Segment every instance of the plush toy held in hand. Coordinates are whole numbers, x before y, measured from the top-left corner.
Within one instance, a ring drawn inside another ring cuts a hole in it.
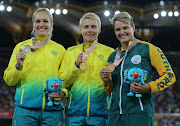
[[[44,88],[44,92],[48,94],[48,101],[47,105],[49,106],[53,106],[53,104],[58,105],[61,103],[59,102],[52,101],[54,100],[51,98],[51,94],[55,92],[57,93],[62,92],[62,85],[64,81],[65,80],[63,80],[56,78],[52,78],[46,81],[46,87]]]
[[[144,84],[144,82],[146,79],[147,78],[147,74],[148,72],[142,69],[137,67],[134,67],[130,69],[126,69],[124,72],[124,82],[130,84],[132,83],[130,82],[136,82],[142,84]],[[134,96],[134,92],[132,91],[131,91],[126,95],[130,96]],[[136,97],[142,97],[142,95],[140,94],[135,94]]]

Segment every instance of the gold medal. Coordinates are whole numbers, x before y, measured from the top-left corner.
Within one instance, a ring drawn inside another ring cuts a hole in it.
[[[79,66],[80,69],[84,71],[87,69],[87,62],[82,62]]]
[[[110,62],[109,64],[108,62],[108,68],[107,69],[111,72],[113,72],[115,69],[115,65],[114,64]]]

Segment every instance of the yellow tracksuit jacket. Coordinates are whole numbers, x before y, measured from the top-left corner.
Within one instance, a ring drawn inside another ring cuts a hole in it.
[[[109,55],[115,50],[99,43],[98,44],[93,51],[91,51],[88,57],[87,62],[87,69],[84,71],[76,67],[75,62],[77,60],[78,54],[82,52],[83,48],[83,44],[82,44],[68,48],[63,59],[62,64],[60,71],[60,78],[64,79],[65,81],[63,86],[66,88],[69,88],[69,96],[68,101],[66,107],[66,115],[69,116],[102,116],[107,117],[108,115],[108,99],[103,87],[103,82],[99,74],[102,69],[107,67],[107,62]],[[94,42],[92,43],[84,43],[84,50],[86,51]]]
[[[14,49],[8,66],[4,72],[4,79],[8,86],[13,86],[17,84],[16,88],[15,101],[15,105],[27,108],[33,108],[45,110],[62,110],[62,106],[61,105],[53,107],[48,107],[46,103],[47,101],[47,97],[45,97],[45,92],[44,94],[43,90],[46,85],[46,80],[50,79],[51,78],[58,78],[58,74],[59,68],[65,52],[65,48],[61,45],[51,40],[49,40],[46,44],[39,48],[34,52],[27,54],[23,64],[23,69],[19,71],[20,70],[17,70],[15,66],[17,62],[16,57],[17,53],[18,53],[20,48],[24,49],[24,45],[27,45],[32,46],[32,39],[28,39],[28,40],[18,43]],[[36,43],[38,43],[46,39],[45,37],[37,37],[36,39]],[[67,93],[66,89],[64,91]]]

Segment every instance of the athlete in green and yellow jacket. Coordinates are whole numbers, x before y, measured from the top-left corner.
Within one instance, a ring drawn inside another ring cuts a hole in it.
[[[133,125],[142,126],[153,126],[154,114],[154,92],[161,91],[175,83],[176,80],[175,75],[167,59],[163,53],[161,49],[149,43],[144,41],[138,40],[134,37],[135,26],[132,17],[126,12],[120,12],[119,14],[115,15],[112,21],[114,28],[116,36],[120,43],[119,51],[120,49],[121,58],[125,56],[123,59],[113,72],[111,72],[106,69],[102,69],[101,74],[100,72],[101,77],[104,81],[105,89],[108,95],[111,95],[112,101],[111,100],[110,115],[109,126],[135,126]],[[124,76],[125,70],[133,68],[133,67],[137,67],[142,69],[148,72],[147,77],[144,84],[140,84],[136,82],[131,82],[130,86],[124,79],[126,77]],[[113,63],[117,57],[116,56],[117,50],[111,54],[107,62]],[[135,93],[142,94],[142,97],[128,96],[127,95],[131,89]],[[160,77],[154,80],[153,76],[156,69]],[[133,48],[130,50],[131,46]]]
[[[110,125],[116,124],[115,121],[115,117],[117,117],[117,115],[121,115],[127,116],[121,120],[123,123],[128,125],[124,125],[122,126],[127,126],[131,123],[132,124],[136,122],[136,121],[141,123],[143,125],[148,123],[148,122],[145,118],[143,121],[141,115],[146,115],[151,121],[149,121],[150,126],[154,125],[153,124],[154,116],[154,94],[152,93],[160,91],[172,85],[175,81],[175,76],[173,71],[167,59],[161,50],[157,47],[147,42],[138,40],[136,45],[135,46],[128,54],[124,60],[119,65],[111,74],[112,81],[113,83],[112,88],[111,99],[112,97],[110,113],[111,117],[109,125],[112,126]],[[149,83],[151,89],[151,93],[143,93],[141,98],[138,98],[134,96],[127,96],[127,94],[130,90],[130,85],[124,82],[124,70],[129,69],[134,67],[137,67],[143,69],[147,71],[147,77],[145,81],[145,83]],[[111,54],[109,58],[108,62],[114,62],[115,57],[117,50]],[[157,71],[161,77],[153,81],[153,76],[156,69]],[[128,114],[134,115],[135,119],[130,120],[128,121]],[[121,57],[125,55],[125,51],[121,51]],[[141,122],[145,121],[145,123]],[[121,73],[122,70],[122,75]],[[107,88],[106,86],[105,89]]]

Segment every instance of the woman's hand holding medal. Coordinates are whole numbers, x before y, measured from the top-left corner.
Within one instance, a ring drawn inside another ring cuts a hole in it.
[[[77,59],[76,64],[80,69],[84,71],[85,70],[87,69],[87,61],[86,63],[88,56],[86,53],[82,52],[79,54],[78,55]]]
[[[83,52],[78,55],[79,59],[79,61],[80,62],[76,62],[76,64],[81,70],[85,71],[86,70],[88,66],[87,65],[87,60],[88,56],[93,49],[98,45],[98,41],[96,39],[96,41],[85,53],[84,46],[83,44]],[[78,61],[78,59],[76,60]]]
[[[108,68],[106,68],[110,71],[108,72],[113,72],[115,69],[115,65],[113,63],[109,62],[108,64]]]
[[[16,66],[19,70],[21,70],[23,66],[23,63],[26,57],[26,55],[24,51],[25,50],[20,48],[19,51],[16,56],[17,63]]]
[[[77,59],[76,64],[79,68],[79,66],[82,62],[83,53],[81,53],[83,52],[79,53]]]
[[[83,51],[82,62],[79,67],[80,67],[81,70],[85,71],[87,68],[87,61],[88,55],[84,52]]]
[[[110,85],[110,74],[111,72],[106,68],[105,68],[101,70],[100,75],[101,79],[104,81],[105,85],[106,86]]]

